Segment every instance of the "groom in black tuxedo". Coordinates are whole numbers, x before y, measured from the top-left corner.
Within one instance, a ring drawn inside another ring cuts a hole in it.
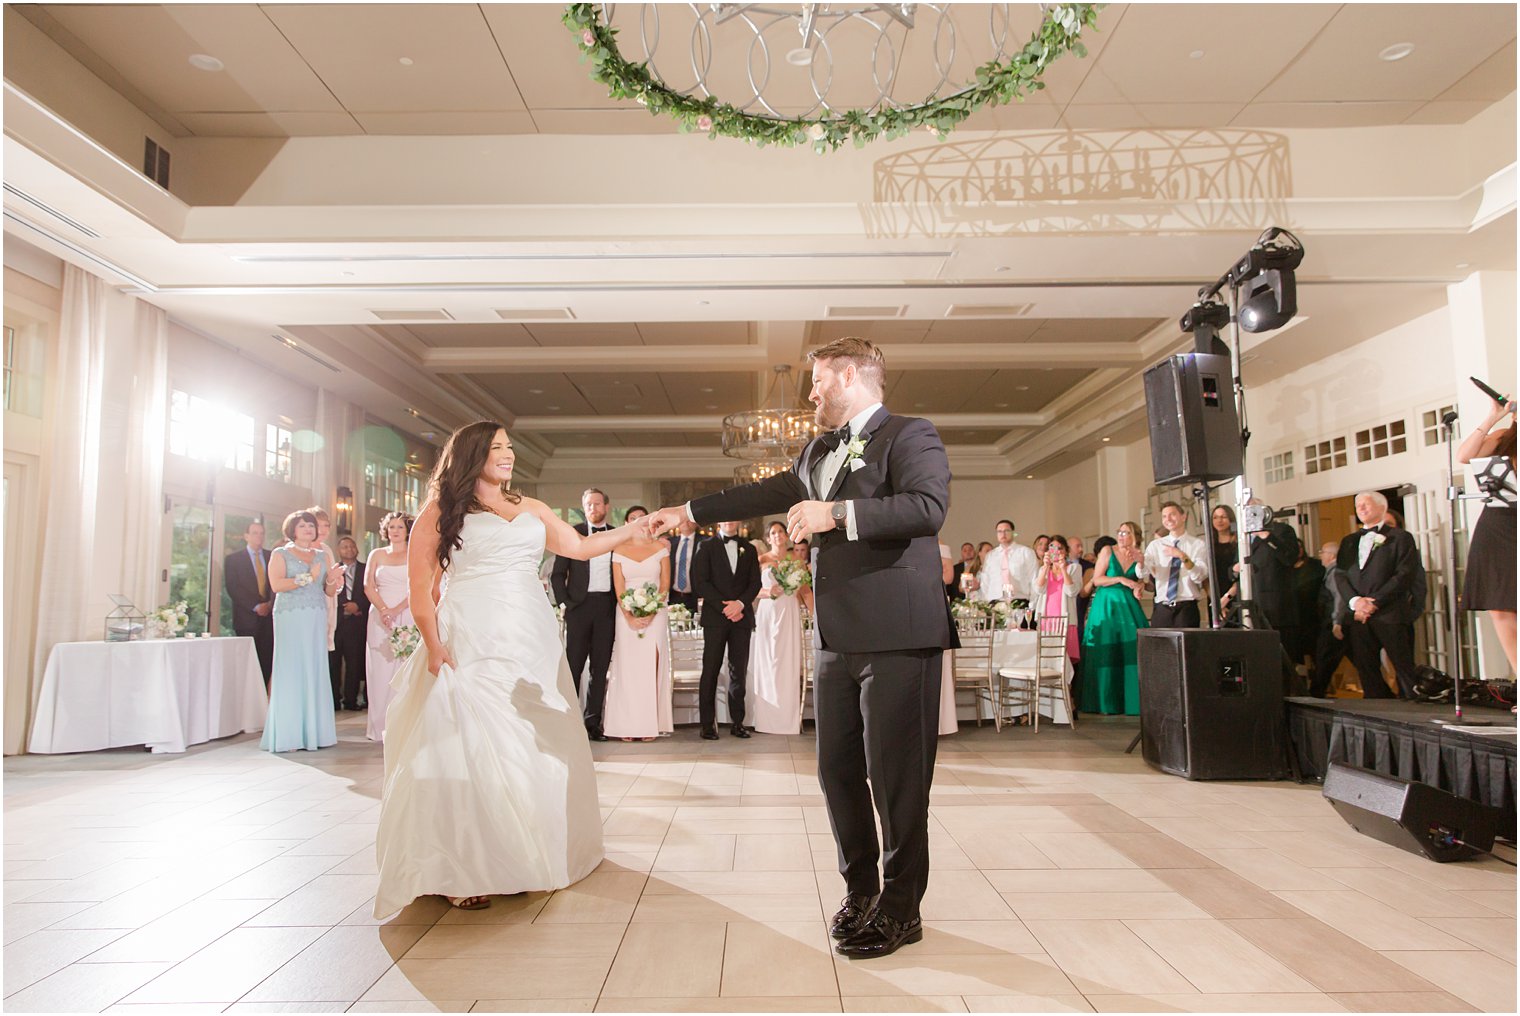
[[[718,672],[727,651],[729,676],[728,697],[732,736],[748,739],[752,730],[744,725],[747,669],[751,639],[755,625],[753,604],[762,587],[758,556],[751,542],[737,534],[738,523],[719,523],[719,538],[701,542],[691,566],[692,589],[702,602],[700,620],[704,633],[703,664],[699,689],[699,710],[702,739],[716,739],[716,695]]]
[[[929,875],[927,818],[938,728],[942,652],[957,645],[943,585],[937,535],[946,517],[950,471],[944,445],[929,421],[892,415],[881,405],[885,359],[867,340],[845,337],[811,352],[813,388],[809,398],[817,407],[817,423],[830,431],[809,442],[790,471],[658,512],[654,523],[661,532],[688,518],[699,524],[786,512],[791,540],[813,536],[816,668],[814,706],[818,737],[818,771],[848,893],[830,926],[840,954],[860,958],[883,956],[923,937],[919,908]],[[875,816],[880,815],[883,842],[878,846]],[[882,883],[878,883],[877,858],[883,858]]]

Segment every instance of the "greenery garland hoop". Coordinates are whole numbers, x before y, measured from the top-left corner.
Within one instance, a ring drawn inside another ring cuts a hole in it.
[[[713,97],[699,98],[673,90],[649,72],[647,63],[629,63],[616,48],[617,31],[599,20],[596,3],[570,3],[561,21],[576,34],[583,58],[595,64],[591,76],[608,87],[610,97],[636,100],[656,116],[665,115],[677,120],[683,133],[698,132],[741,139],[761,147],[770,144],[787,147],[811,143],[818,154],[837,149],[850,140],[858,149],[879,138],[896,139],[919,127],[943,138],[980,107],[1008,103],[1045,87],[1039,77],[1052,61],[1069,50],[1085,58],[1087,52],[1079,37],[1084,28],[1095,26],[1100,4],[1058,4],[1046,8],[1041,24],[1023,48],[1002,61],[993,61],[976,68],[976,82],[950,96],[911,106],[880,108],[874,112],[829,110],[830,117],[788,119],[746,113]]]

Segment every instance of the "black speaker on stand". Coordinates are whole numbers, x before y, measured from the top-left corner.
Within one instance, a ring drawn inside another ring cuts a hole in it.
[[[1168,357],[1146,370],[1143,377],[1154,478],[1157,485],[1232,479],[1242,473],[1243,457],[1240,425],[1234,398],[1230,357],[1226,354],[1196,352]]]
[[[1142,757],[1163,771],[1195,780],[1224,779],[1283,779],[1288,777],[1284,684],[1279,636],[1275,631],[1240,629],[1143,629],[1137,634]]]

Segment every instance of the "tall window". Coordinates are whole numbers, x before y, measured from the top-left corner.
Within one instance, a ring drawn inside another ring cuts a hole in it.
[[[16,337],[14,328],[8,325],[3,328],[4,342],[3,389],[3,407],[5,411],[11,411],[13,402],[12,393],[12,381],[15,364],[16,346]]]
[[[3,398],[3,410],[40,418],[42,414],[42,371],[45,357],[42,328],[24,318],[16,317],[20,324],[5,323],[3,330],[4,383]]]
[[[292,432],[283,425],[270,423],[266,427],[265,470],[269,478],[290,483],[292,471]]]
[[[168,444],[170,453],[219,464],[224,467],[250,473],[254,471],[256,428],[253,417],[214,404],[197,396],[174,389],[171,393]]]

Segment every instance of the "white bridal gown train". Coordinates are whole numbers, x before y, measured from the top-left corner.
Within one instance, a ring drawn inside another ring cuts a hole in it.
[[[541,520],[524,512],[508,521],[492,512],[467,515],[438,608],[439,633],[455,662],[430,675],[421,647],[398,671],[385,727],[385,775],[377,837],[379,879],[374,912],[377,919],[394,914],[420,895],[437,894],[458,897],[557,889],[578,881],[597,867],[603,856],[601,820],[594,769],[581,712],[559,639],[557,623],[537,576],[546,534]]]

